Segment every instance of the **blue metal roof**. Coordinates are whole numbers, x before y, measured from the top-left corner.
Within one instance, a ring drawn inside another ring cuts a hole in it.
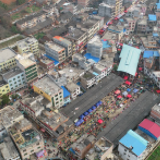
[[[69,96],[70,96],[70,92],[63,86],[60,87],[63,89],[63,97],[65,98]]]
[[[49,56],[46,54],[43,55],[45,56],[51,60],[53,61],[54,65],[58,65],[59,63],[60,62],[56,60],[50,56]]]
[[[145,52],[144,50],[143,58],[149,58],[154,56],[155,57],[159,57],[159,52],[158,51],[146,50]]]
[[[146,149],[148,142],[149,141],[147,141],[142,137],[133,131],[131,130],[129,130],[125,136],[121,138],[119,142],[128,148],[133,147],[132,152],[136,154],[138,156],[140,156],[145,149]]]
[[[83,56],[87,59],[91,59],[97,63],[100,59],[91,55],[91,53],[87,53]]]
[[[128,73],[134,76],[135,76],[135,75],[137,68],[139,60],[140,54],[141,54],[141,50],[127,45],[125,44],[123,44],[123,46],[120,56],[121,59],[118,67],[118,71],[120,71]]]
[[[158,37],[159,36],[158,33],[153,33],[153,37]]]
[[[160,9],[160,3],[156,3],[157,7],[157,9]]]
[[[151,21],[157,21],[157,19],[156,15],[149,14],[148,17],[150,22]]]
[[[105,49],[111,47],[108,43],[108,41],[101,40],[103,44],[103,49]]]

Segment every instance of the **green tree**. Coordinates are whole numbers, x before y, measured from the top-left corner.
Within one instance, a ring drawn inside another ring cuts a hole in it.
[[[3,95],[2,98],[2,105],[4,105],[8,104],[10,100],[8,95]]]
[[[116,64],[113,66],[113,70],[116,71],[117,71],[118,67]]]
[[[17,27],[13,25],[11,28],[11,31],[14,33],[18,33]]]
[[[16,0],[16,3],[19,5],[23,4],[25,1],[26,0]]]

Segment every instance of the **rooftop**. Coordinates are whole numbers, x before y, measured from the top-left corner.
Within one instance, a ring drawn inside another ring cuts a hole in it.
[[[72,29],[70,29],[69,33],[66,37],[66,38],[71,39],[77,40],[86,33],[84,32],[86,31],[83,31],[77,28],[73,28],[72,26]]]
[[[13,78],[13,77],[22,73],[24,72],[17,66],[15,68],[11,69],[3,74],[3,77],[8,80],[8,79]]]
[[[87,73],[86,71],[82,77],[87,80],[89,80],[95,77],[95,75],[90,72],[87,71]]]
[[[73,92],[78,88],[80,87],[76,84],[72,82],[71,82],[67,84],[66,87],[70,92]]]
[[[94,44],[96,46],[102,46],[102,44],[101,40],[99,36],[95,36],[90,40],[89,39],[88,44]]]
[[[89,90],[83,95],[79,97],[70,104],[65,108],[62,109],[61,112],[62,113],[66,116],[70,118],[70,120],[74,121],[75,120],[82,114],[92,107],[94,105],[100,100],[106,96],[104,95],[106,95],[116,88],[118,86],[123,83],[124,80],[118,76],[114,75],[115,74],[110,74],[110,75],[102,80],[102,83],[97,85]],[[95,93],[97,94],[94,94]]]
[[[116,146],[118,145],[118,141],[124,136],[129,129],[134,129],[150,112],[152,107],[156,104],[160,102],[160,98],[159,98],[154,94],[147,91],[141,95],[137,100],[132,103],[130,107],[125,110],[102,131],[98,136],[98,138],[102,137],[103,136],[110,140]],[[135,116],[136,114],[136,118],[135,120]]]
[[[49,48],[56,51],[57,52],[61,52],[65,50],[66,49],[57,44],[51,41],[44,43],[49,46]]]
[[[149,21],[157,21],[157,19],[156,15],[149,14],[148,17]]]
[[[123,46],[122,50],[120,54],[120,59],[121,57],[120,63],[118,67],[118,71],[120,71],[128,73],[134,76],[135,76],[136,70],[137,72],[137,67],[139,62],[139,58],[141,53],[141,50],[127,45],[125,44],[123,44]]]
[[[56,36],[52,38],[55,39],[64,43],[68,45],[71,45],[71,42],[65,38],[59,36]]]
[[[148,17],[147,16],[143,16],[143,18],[139,19],[137,23],[139,25],[147,25],[148,24],[147,21]]]
[[[59,92],[61,90],[62,90],[59,86],[55,84],[53,80],[51,79],[49,75],[48,75],[44,77],[39,80],[33,84],[33,85],[42,90],[47,94],[51,96],[53,96]]]
[[[100,59],[91,55],[91,53],[86,53],[84,56],[87,60],[90,59],[97,63]]]
[[[13,126],[12,127],[10,131],[10,135],[11,134],[14,141],[20,150],[21,149],[28,147],[34,143],[36,143],[42,139],[42,137],[40,133],[32,126],[31,122],[30,122],[26,119],[24,119],[18,122]]]
[[[1,49],[0,52],[0,63],[4,62],[15,57],[16,55],[16,51],[15,53],[12,49],[8,48],[4,48],[6,49]]]
[[[138,156],[140,156],[145,149],[147,148],[148,142],[142,137],[135,132],[131,130],[129,130],[125,136],[121,138],[119,142],[125,146],[125,147],[129,148],[131,147],[132,152]]]

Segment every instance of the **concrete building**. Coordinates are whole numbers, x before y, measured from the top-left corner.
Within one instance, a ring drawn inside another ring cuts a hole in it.
[[[6,138],[5,136],[3,143],[0,143],[0,160],[2,157],[2,160],[21,160],[20,156],[17,149],[16,148],[14,144],[9,136],[7,136]]]
[[[46,75],[46,76],[34,83],[33,86],[34,92],[35,92],[41,95],[47,99],[51,102],[52,102],[52,106],[58,109],[58,108],[62,107],[64,103],[63,96],[63,92],[62,88],[55,83],[54,82],[54,81],[50,75]]]
[[[9,70],[10,71],[3,73],[5,74],[2,74],[4,81],[9,84],[10,89],[11,93],[12,91],[16,91],[16,90],[24,87],[25,85],[26,87],[26,82],[25,75],[24,71],[22,71],[18,66],[14,68]]]
[[[10,89],[9,84],[4,81],[2,76],[0,74],[0,97],[10,92]]]
[[[16,62],[15,59],[16,53],[10,48],[4,48],[6,49],[1,49],[0,52],[0,58],[1,56],[0,61],[0,71],[2,71],[12,68],[16,66]]]
[[[156,104],[152,107],[151,111],[150,116],[155,122],[156,123],[159,125],[160,125],[160,104]]]
[[[24,119],[16,123],[11,127],[10,132],[11,137],[17,148],[20,154],[22,159],[24,160],[30,158],[31,155],[38,152],[43,150],[44,148],[44,143],[43,136],[33,127],[31,122],[30,122],[26,119]]]
[[[137,19],[138,18],[132,18],[128,17],[126,18],[125,18],[128,24],[126,26],[125,24],[126,31],[130,34],[131,33],[132,34],[135,30]]]
[[[69,83],[65,86],[68,91],[70,92],[72,100],[73,99],[74,99],[81,93],[80,88],[81,87],[76,84],[72,82]]]
[[[101,37],[95,36],[87,43],[87,53],[91,53],[92,56],[97,57],[100,59],[101,59],[103,51],[103,45],[100,38]]]
[[[57,45],[57,44],[52,42],[51,40],[50,42],[46,42],[45,44],[45,48],[46,54],[47,55],[51,57],[60,63],[61,63],[66,60],[66,49],[65,48],[60,46],[61,45]]]
[[[148,143],[148,141],[147,141],[142,137],[133,131],[131,130],[129,130],[125,136],[120,139],[119,143],[118,150],[120,157],[124,160],[140,160],[143,152],[144,152],[147,147]]]
[[[66,88],[67,87],[62,86],[60,87],[64,90],[63,91],[64,105],[70,104],[69,103],[71,102],[70,93]]]
[[[22,40],[18,41],[17,42],[17,47],[18,51],[20,54],[32,52],[34,55],[38,56],[39,50],[38,44],[38,40],[32,37],[33,38],[28,37]]]
[[[67,58],[71,56],[72,54],[72,43],[68,40],[65,38],[59,36],[55,36],[54,38],[53,36],[53,41],[59,45],[65,48],[66,50],[66,56]]]
[[[1,123],[7,131],[16,123],[23,119],[24,119],[24,117],[22,113],[18,110],[17,109],[13,109],[13,107],[11,106],[6,106],[6,107],[0,110],[0,115],[1,113],[0,120]]]
[[[86,7],[89,3],[90,0],[78,0],[78,2],[77,0],[78,4],[84,7]]]
[[[91,87],[96,84],[96,76],[92,73],[88,71],[87,72],[86,71],[82,77],[81,75],[81,86],[85,89],[87,89]]]
[[[37,66],[34,58],[32,53],[28,54],[24,54],[21,56],[22,55],[18,55],[16,56],[17,62],[17,64],[21,70],[25,73],[25,79],[27,83],[31,83],[33,81],[38,77],[37,70]]]

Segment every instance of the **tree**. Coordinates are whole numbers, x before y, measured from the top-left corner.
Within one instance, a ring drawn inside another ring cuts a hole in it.
[[[8,95],[3,95],[2,98],[2,105],[4,105],[8,104],[10,100]]]
[[[116,64],[113,66],[113,70],[116,71],[117,71],[118,67]]]
[[[16,0],[16,3],[19,5],[23,4],[25,1],[26,0]]]
[[[11,31],[14,33],[18,33],[17,27],[13,25],[11,28]]]

